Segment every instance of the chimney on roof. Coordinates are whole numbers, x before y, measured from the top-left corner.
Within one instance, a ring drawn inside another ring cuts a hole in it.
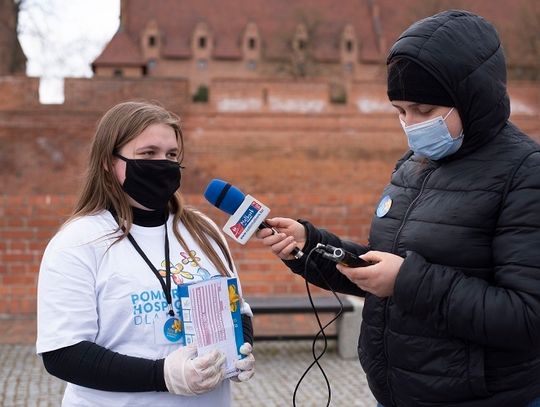
[[[371,16],[373,27],[375,37],[377,42],[376,45],[379,52],[385,53],[387,50],[386,46],[386,42],[382,31],[382,27],[380,15],[380,9],[379,5],[376,0],[368,0],[369,8]]]
[[[128,12],[127,11],[128,7],[127,2],[128,4],[128,0],[121,0],[120,5],[120,23],[118,31],[120,32],[125,30],[126,28],[127,30],[127,16]]]

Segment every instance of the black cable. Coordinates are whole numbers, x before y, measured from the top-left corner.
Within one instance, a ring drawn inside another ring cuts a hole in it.
[[[310,262],[310,258],[315,249],[314,247],[307,255],[304,270],[304,278],[307,292],[310,303],[315,315],[319,329],[314,338],[312,344],[312,353],[314,360],[306,369],[296,384],[293,396],[293,406],[296,407],[296,395],[301,383],[307,374],[316,363],[323,376],[327,385],[328,395],[326,407],[330,406],[331,398],[331,387],[327,376],[319,362],[319,361],[326,352],[328,344],[327,338],[324,330],[331,324],[339,318],[343,311],[343,304],[318,267],[313,263],[321,278],[338,301],[340,305],[340,309],[333,318],[328,323],[323,326],[320,320],[318,312],[312,298],[307,277],[308,265]],[[316,344],[320,336],[322,336],[324,343],[323,349],[319,355],[316,355]]]
[[[296,407],[296,395],[300,385],[303,380],[312,367],[316,364],[324,377],[328,391],[328,399],[327,406],[329,406],[331,398],[331,387],[323,368],[319,363],[319,359],[323,356],[327,348],[327,339],[317,311],[312,298],[307,278],[307,270],[310,258],[314,250],[313,248],[307,255],[304,270],[304,278],[308,297],[319,327],[319,332],[316,334],[312,343],[312,353],[314,360],[307,368],[302,375],[296,385],[293,395],[293,406]],[[324,340],[323,350],[318,357],[315,353],[315,346],[320,333],[321,333]]]

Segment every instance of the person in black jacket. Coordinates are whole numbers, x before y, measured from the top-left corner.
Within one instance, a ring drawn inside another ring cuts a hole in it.
[[[383,407],[424,407],[443,406],[466,407],[540,406],[540,146],[509,121],[510,104],[506,88],[506,64],[499,37],[494,27],[481,17],[466,11],[450,10],[416,22],[405,31],[391,48],[388,58],[388,96],[396,109],[411,150],[399,160],[374,214],[367,247],[352,243],[302,220],[275,218],[267,221],[279,234],[267,228],[258,232],[258,237],[296,273],[303,275],[312,283],[328,289],[316,268],[336,291],[365,297],[362,326],[359,340],[359,358],[375,398]],[[305,258],[319,242],[343,248],[374,264],[366,267],[347,268],[313,254],[307,267]],[[307,254],[297,261],[290,254],[296,245]]]

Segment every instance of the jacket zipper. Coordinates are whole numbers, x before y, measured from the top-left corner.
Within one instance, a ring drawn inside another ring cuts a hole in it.
[[[401,224],[395,236],[392,247],[391,253],[395,253],[396,248],[398,239],[401,232],[404,227],[408,217],[412,209],[415,205],[419,199],[423,192],[426,184],[432,174],[436,169],[432,169],[426,175],[423,181],[419,192],[413,200],[407,209]]]
[[[426,175],[421,185],[421,187],[417,195],[413,200],[407,209],[404,216],[401,224],[395,236],[392,247],[391,253],[395,254],[398,239],[411,211],[421,196],[430,177],[435,170],[436,169],[431,169]],[[390,369],[388,365],[389,357],[388,353],[387,338],[387,334],[389,315],[389,309],[388,305],[389,301],[387,298],[385,305],[385,317],[384,340],[384,351],[387,362],[387,372],[386,377],[387,385],[392,403],[395,407],[396,405],[392,392],[390,384]]]

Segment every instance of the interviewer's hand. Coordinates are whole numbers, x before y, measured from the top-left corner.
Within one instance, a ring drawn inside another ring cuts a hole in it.
[[[234,381],[239,382],[244,382],[250,379],[254,375],[255,371],[255,359],[252,353],[252,347],[250,343],[246,342],[241,346],[239,350],[241,354],[247,356],[235,362],[235,367],[241,371],[237,376],[230,378]]]
[[[371,293],[379,297],[387,297],[393,294],[396,277],[404,260],[402,257],[386,252],[370,251],[359,257],[369,262],[374,264],[370,266],[354,268],[350,268],[339,264],[335,267],[355,284],[363,290]]]
[[[224,354],[216,350],[205,355],[197,357],[196,345],[191,344],[186,346],[181,347],[166,357],[164,364],[164,375],[166,386],[170,393],[181,395],[195,395],[204,393],[210,391],[220,383],[224,377],[224,372],[223,365],[226,358]]]
[[[274,232],[271,229],[267,228],[257,231],[256,236],[261,239],[263,244],[271,248],[272,252],[282,259],[287,260],[294,259],[294,256],[290,254],[294,248],[297,247],[302,250],[306,242],[306,238],[305,229],[303,225],[293,219],[276,217],[272,219],[267,219],[265,222],[274,228],[279,233],[271,234]]]

